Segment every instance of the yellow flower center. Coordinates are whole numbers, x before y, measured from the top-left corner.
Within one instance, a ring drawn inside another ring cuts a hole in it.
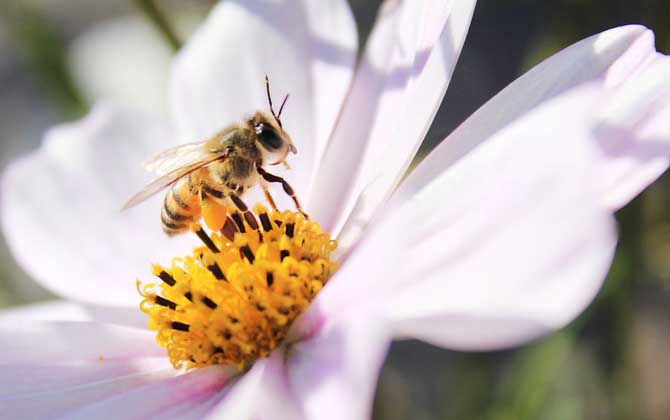
[[[190,368],[218,364],[231,364],[243,369],[258,358],[267,356],[282,343],[292,322],[303,312],[336,269],[336,265],[329,257],[337,245],[327,233],[322,232],[318,223],[307,219],[301,214],[288,211],[270,213],[260,204],[255,206],[254,211],[260,222],[250,212],[243,217],[235,212],[220,231],[209,235],[197,224],[192,228],[205,245],[195,247],[191,256],[174,259],[170,267],[154,265],[153,272],[162,282],[142,286],[138,280],[138,290],[144,298],[139,307],[150,317],[148,327],[157,332],[157,342],[167,349],[168,355],[175,368]]]

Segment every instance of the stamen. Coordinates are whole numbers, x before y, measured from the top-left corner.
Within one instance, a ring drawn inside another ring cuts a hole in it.
[[[218,305],[210,299],[209,298],[205,296],[204,298],[203,296],[202,302],[207,306],[212,309],[216,309],[216,308]]]
[[[286,226],[286,231],[285,229],[286,234],[289,238],[293,238],[294,236],[294,232],[295,224],[293,223],[287,223]]]
[[[167,307],[173,310],[175,310],[177,306],[177,304],[171,301],[160,296],[156,296],[155,299],[155,303],[159,305]]]
[[[171,328],[175,330],[186,332],[189,332],[190,328],[190,325],[183,323],[175,321],[174,320],[171,324]]]
[[[269,217],[267,213],[260,213],[259,216],[262,225],[265,232],[268,232],[272,230],[272,226]]]
[[[219,250],[211,239],[199,224],[193,224],[192,229],[201,240],[212,252],[217,253],[219,252]]]
[[[237,230],[242,233],[246,233],[246,229],[243,222],[242,218],[238,212],[234,212],[231,216],[237,227]]]
[[[248,245],[245,245],[240,248],[241,252],[247,260],[251,263],[253,263],[255,259],[255,257],[253,253]]]
[[[293,321],[303,312],[335,271],[337,265],[329,259],[336,246],[327,233],[321,231],[318,223],[308,220],[298,213],[270,211],[258,204],[253,211],[260,221],[262,232],[251,230],[239,212],[232,212],[220,232],[209,235],[200,225],[192,228],[203,244],[194,248],[191,255],[174,259],[170,267],[155,265],[152,272],[162,281],[137,288],[143,299],[140,307],[149,317],[149,328],[156,331],[158,343],[166,349],[174,368],[191,368],[219,364],[228,364],[244,369],[260,357],[266,357],[283,342]]]
[[[217,263],[213,263],[213,264],[207,266],[208,270],[214,275],[217,280],[220,280],[227,281],[226,277]]]
[[[176,283],[176,281],[170,274],[163,270],[159,268],[159,272],[156,275],[164,282],[170,286],[174,286]]]

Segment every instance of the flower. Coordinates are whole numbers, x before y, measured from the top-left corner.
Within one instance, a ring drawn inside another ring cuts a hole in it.
[[[487,103],[453,133],[397,187],[429,125],[445,91],[474,9],[474,2],[386,2],[354,75],[356,38],[346,2],[305,0],[284,5],[260,1],[220,3],[175,61],[170,89],[176,125],[102,104],[81,122],[52,129],[40,151],[12,165],[3,177],[2,224],[16,258],[45,285],[67,297],[97,305],[136,306],[137,298],[131,280],[146,270],[147,261],[167,261],[187,248],[193,237],[167,241],[159,231],[157,200],[123,215],[116,212],[132,185],[141,186],[140,161],[174,143],[201,138],[264,103],[262,77],[267,71],[276,91],[291,91],[292,101],[281,118],[301,152],[286,175],[303,199],[308,214],[339,240],[340,268],[292,326],[287,343],[240,375],[233,367],[211,366],[182,373],[173,370],[150,333],[132,328],[88,322],[1,323],[4,377],[13,382],[2,387],[10,411],[27,415],[62,415],[85,418],[113,411],[115,416],[246,418],[368,418],[375,379],[391,338],[415,337],[450,349],[483,350],[517,345],[566,325],[592,300],[607,273],[617,241],[613,214],[667,169],[670,152],[670,61],[654,50],[652,33],[639,25],[616,28],[573,45],[531,70]]]

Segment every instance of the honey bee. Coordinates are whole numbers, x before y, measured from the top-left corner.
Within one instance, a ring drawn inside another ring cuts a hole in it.
[[[288,167],[286,160],[288,153],[296,154],[297,150],[290,137],[283,128],[280,117],[288,96],[284,98],[278,113],[274,111],[270,94],[269,81],[266,75],[265,81],[267,96],[271,114],[259,111],[242,123],[227,126],[208,140],[181,145],[165,150],[145,163],[145,169],[157,176],[125,204],[124,210],[135,206],[168,187],[161,211],[161,224],[165,233],[171,236],[188,231],[191,224],[199,220],[202,215],[213,230],[221,229],[227,220],[224,208],[233,208],[242,213],[250,226],[257,228],[258,223],[240,196],[258,183],[263,190],[267,201],[275,211],[276,206],[268,188],[268,183],[281,183],[284,191],[291,197],[297,209],[306,216],[293,189],[286,180],[265,170],[263,166],[283,164]]]

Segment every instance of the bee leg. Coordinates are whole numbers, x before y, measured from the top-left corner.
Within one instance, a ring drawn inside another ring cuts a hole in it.
[[[286,194],[290,196],[294,203],[297,209],[304,217],[308,219],[309,217],[302,209],[298,199],[293,189],[287,181],[280,177],[276,175],[270,173],[266,171],[261,167],[257,165],[257,170],[263,179],[268,182],[272,182],[281,183],[284,190]]]
[[[243,213],[245,219],[251,228],[258,231],[259,227],[258,222],[252,212],[248,208],[246,204],[235,194],[230,194],[229,196],[232,201],[237,208]]]
[[[263,191],[266,199],[270,205],[273,210],[277,212],[278,210],[273,198],[270,192],[266,183],[265,182],[261,182],[260,184]]]

